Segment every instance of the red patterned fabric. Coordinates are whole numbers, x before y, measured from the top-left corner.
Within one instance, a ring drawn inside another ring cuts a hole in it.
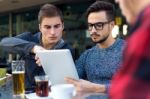
[[[124,52],[124,57],[122,65],[123,65],[118,73],[114,76],[112,81],[112,85],[110,89],[110,98],[113,99],[150,99],[150,6],[145,9],[142,12],[139,16],[139,17],[132,31],[132,33],[127,40],[127,45]]]

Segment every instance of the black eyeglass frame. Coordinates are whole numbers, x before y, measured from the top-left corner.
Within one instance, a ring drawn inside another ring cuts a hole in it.
[[[112,21],[107,21],[105,22],[97,22],[93,24],[89,23],[88,24],[88,30],[91,31],[92,31],[93,27],[93,25],[95,29],[98,30],[103,30],[103,28],[105,24],[108,24]]]

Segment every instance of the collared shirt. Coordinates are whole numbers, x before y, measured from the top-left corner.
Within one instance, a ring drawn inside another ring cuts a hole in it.
[[[35,54],[31,53],[31,49],[36,45],[41,45],[41,38],[40,40],[41,36],[41,33],[39,32],[35,34],[33,34],[29,32],[26,32],[21,34],[14,37],[9,37],[2,39],[2,41],[0,43],[1,46],[3,46],[4,50],[10,53],[15,53],[20,54],[21,58],[21,59],[25,60],[25,87],[28,88],[33,88],[34,90],[35,83],[34,76],[37,75],[41,75],[45,74],[45,73],[42,67],[37,66],[35,59]],[[70,46],[61,39],[54,47],[53,49],[68,49],[71,51],[73,58],[75,55],[74,50],[73,50],[71,46]]]
[[[120,71],[115,75],[113,79],[112,84],[110,91],[110,98],[113,99],[150,99],[150,5],[144,9],[139,16],[135,25],[133,29],[132,28],[132,33],[128,39],[127,40],[127,46],[125,49],[123,60],[123,64]]]

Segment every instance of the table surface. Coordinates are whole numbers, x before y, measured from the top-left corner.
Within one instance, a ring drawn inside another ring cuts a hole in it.
[[[7,78],[6,83],[6,84],[0,86],[0,99],[12,99],[13,94],[12,87],[12,79],[11,78]],[[75,99],[108,99],[108,95],[107,94],[99,93],[77,93],[77,95],[72,98]]]

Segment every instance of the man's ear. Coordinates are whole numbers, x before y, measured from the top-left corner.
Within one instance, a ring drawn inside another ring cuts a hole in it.
[[[112,21],[111,24],[114,28],[115,25],[115,21]]]
[[[64,30],[64,22],[62,25],[62,29]]]
[[[111,21],[110,24],[111,28],[113,29],[115,25],[115,21]]]
[[[41,32],[41,25],[39,23],[39,29]]]

